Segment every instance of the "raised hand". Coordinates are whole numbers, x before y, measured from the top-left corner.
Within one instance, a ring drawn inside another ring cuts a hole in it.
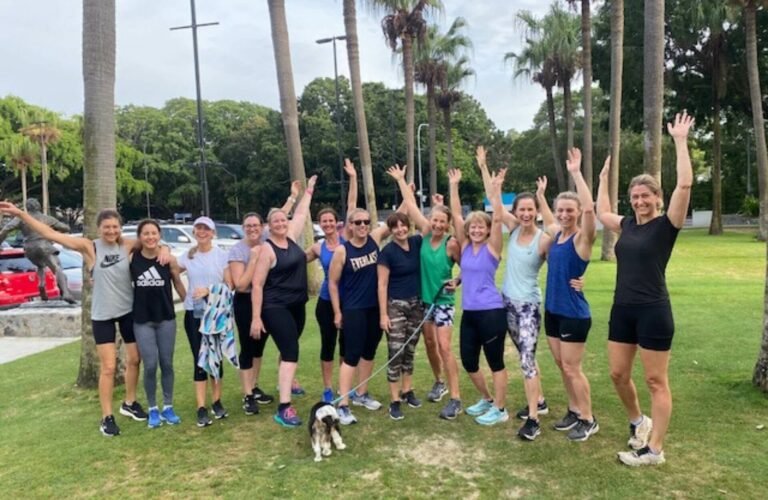
[[[290,192],[290,194],[292,198],[297,199],[301,191],[302,185],[301,181],[297,180],[296,180],[291,183]]]
[[[545,196],[548,181],[546,176],[542,176],[537,178],[536,183],[537,188],[536,193],[537,196]]]
[[[317,179],[317,175],[312,175],[309,179],[307,183],[307,191],[310,191],[310,195],[312,190],[313,192]]]
[[[483,167],[487,166],[486,161],[486,151],[483,145],[479,145],[476,149],[476,159],[478,166],[482,168]]]
[[[356,177],[357,174],[354,165],[349,158],[345,158],[344,163],[344,170],[348,177]]]
[[[396,164],[387,169],[387,174],[391,176],[396,181],[398,181],[405,178],[405,167],[401,167],[397,164]]]
[[[434,194],[433,194],[431,198],[432,202],[432,206],[444,205],[444,198],[442,194],[436,193]]]
[[[609,155],[606,159],[604,163],[604,165],[599,175],[600,182],[604,182],[607,183],[609,175],[611,162],[611,156]]]
[[[567,155],[568,156],[566,164],[567,170],[572,174],[580,171],[582,159],[582,155],[580,149],[575,147],[568,150]]]
[[[453,185],[454,184],[459,184],[462,178],[462,175],[461,170],[457,169],[452,169],[448,171],[449,183],[449,184]]]
[[[680,139],[686,139],[690,130],[694,124],[694,118],[688,115],[685,109],[682,114],[680,113],[676,114],[674,121],[667,124],[667,129],[669,133],[675,140]]]
[[[12,203],[7,201],[2,201],[0,204],[0,212],[10,215],[16,216],[20,214],[22,210]]]

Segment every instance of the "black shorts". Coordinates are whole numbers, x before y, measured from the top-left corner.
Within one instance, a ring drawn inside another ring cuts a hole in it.
[[[344,363],[350,366],[357,366],[361,358],[367,361],[374,360],[377,348],[383,334],[379,324],[379,307],[374,307],[363,309],[342,309],[342,316],[343,326],[342,333],[344,340],[345,350]]]
[[[544,323],[546,335],[549,337],[556,338],[563,342],[581,343],[585,343],[592,323],[591,318],[571,318],[545,311]]]
[[[674,322],[670,302],[645,305],[620,305],[614,304],[611,310],[609,326],[609,340],[621,343],[636,344],[645,349],[659,351],[670,351],[674,332]]]
[[[116,339],[116,324],[119,325],[120,333],[124,343],[128,344],[136,342],[133,329],[133,315],[132,312],[120,317],[107,320],[92,320],[92,329],[96,345],[115,343]]]

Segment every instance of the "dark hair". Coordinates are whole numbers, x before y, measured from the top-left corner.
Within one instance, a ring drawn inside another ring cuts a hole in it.
[[[244,224],[247,219],[251,217],[254,217],[258,219],[260,224],[264,225],[264,220],[262,216],[259,214],[255,212],[248,212],[243,216],[242,220],[242,224]]]
[[[516,210],[518,206],[518,201],[526,199],[530,199],[534,201],[535,207],[538,211],[539,207],[538,201],[535,196],[530,192],[522,192],[517,194],[514,200],[512,208],[512,213]]]
[[[327,207],[318,211],[317,216],[316,215],[318,222],[322,216],[326,214],[331,214],[338,223],[339,219],[339,215],[333,208]]]
[[[122,218],[116,210],[112,209],[103,209],[97,214],[97,218],[96,223],[97,223],[97,227],[100,226],[103,221],[109,219],[117,219],[118,223],[122,226],[123,222]]]
[[[399,222],[408,227],[410,227],[410,221],[407,215],[401,212],[395,212],[388,216],[386,220],[387,227],[391,230],[397,227],[398,223]]]
[[[143,219],[138,223],[136,232],[137,236],[140,236],[143,229],[146,225],[153,225],[157,228],[158,232],[162,232],[159,223],[154,219]]]

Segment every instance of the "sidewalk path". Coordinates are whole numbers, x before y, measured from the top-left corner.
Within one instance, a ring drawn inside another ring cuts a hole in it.
[[[2,364],[30,355],[47,350],[69,343],[79,340],[79,337],[56,338],[4,337],[0,337],[0,364]]]

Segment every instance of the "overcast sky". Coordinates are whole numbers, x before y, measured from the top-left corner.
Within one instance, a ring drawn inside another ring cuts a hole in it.
[[[0,0],[0,62],[0,96],[16,95],[31,103],[66,114],[81,114],[83,102],[81,52],[82,4],[81,0]],[[117,0],[117,48],[116,103],[159,106],[169,99],[180,96],[194,98],[195,92],[191,34],[189,30],[169,31],[169,27],[190,24],[190,3],[186,0]],[[205,100],[229,99],[250,101],[278,109],[279,103],[266,0],[196,0],[198,23],[218,21],[221,25],[198,30],[202,94]],[[521,37],[515,26],[514,17],[517,10],[526,9],[542,15],[549,2],[543,0],[444,0],[445,12],[436,20],[445,28],[459,15],[470,24],[467,33],[474,43],[471,65],[478,75],[466,83],[464,90],[478,99],[498,128],[523,130],[531,126],[533,117],[544,98],[544,91],[526,82],[512,81],[510,68],[503,64],[503,54],[520,49]],[[316,45],[315,39],[344,34],[341,0],[285,0],[297,96],[307,83],[317,77],[333,77],[333,58],[331,45]],[[358,27],[363,81],[381,81],[392,87],[402,86],[402,74],[383,38],[380,27],[381,16],[358,6]],[[348,75],[344,42],[338,44],[339,74]]]

